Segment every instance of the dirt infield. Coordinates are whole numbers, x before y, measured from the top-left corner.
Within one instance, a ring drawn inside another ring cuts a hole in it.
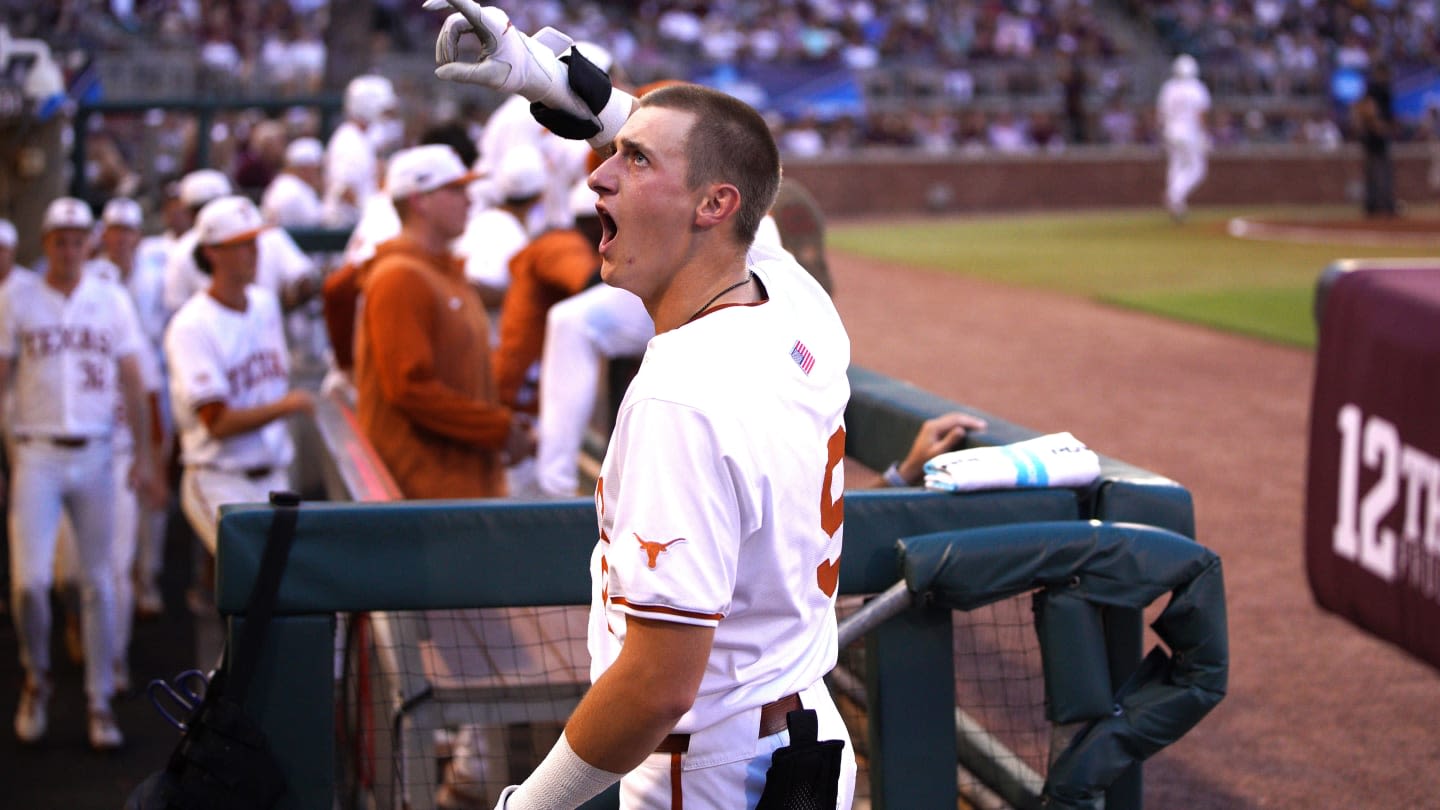
[[[1055,295],[857,259],[831,252],[836,301],[852,337],[854,362],[1039,431],[1069,430],[1097,450],[1171,477],[1190,489],[1195,499],[1199,540],[1223,556],[1232,656],[1229,696],[1194,731],[1146,764],[1146,808],[1360,807],[1440,807],[1432,782],[1440,769],[1440,673],[1315,606],[1304,577],[1302,531],[1308,412],[1314,360],[1309,353]]]

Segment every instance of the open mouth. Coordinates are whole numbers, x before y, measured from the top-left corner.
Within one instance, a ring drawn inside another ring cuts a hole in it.
[[[603,254],[609,245],[614,239],[618,232],[618,228],[613,217],[605,209],[603,205],[597,204],[596,209],[601,227],[601,236],[598,247],[600,252]]]

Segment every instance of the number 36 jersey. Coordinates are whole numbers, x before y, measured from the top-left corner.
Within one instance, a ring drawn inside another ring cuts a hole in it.
[[[119,386],[117,361],[141,350],[143,336],[128,292],[117,284],[86,273],[67,297],[47,284],[41,277],[27,277],[7,286],[0,296],[0,356],[11,358],[15,364],[15,410],[11,428],[15,435],[109,437],[113,431]]]
[[[844,410],[848,401],[849,339],[827,294],[788,254],[764,255],[752,250],[750,266],[769,296],[759,304],[723,306],[653,339],[621,405],[595,495],[601,535],[592,558],[593,597],[589,633],[593,679],[615,661],[624,640],[629,616],[715,627],[714,645],[694,706],[676,725],[675,732],[694,732],[812,685],[834,666],[837,650],[834,610],[843,532]]]

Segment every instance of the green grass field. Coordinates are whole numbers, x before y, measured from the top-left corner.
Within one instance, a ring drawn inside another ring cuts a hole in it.
[[[1041,287],[1288,344],[1313,348],[1316,333],[1312,312],[1315,283],[1322,270],[1339,258],[1440,256],[1440,248],[1399,245],[1393,247],[1338,244],[1303,244],[1236,239],[1226,234],[1225,225],[1234,216],[1292,219],[1355,219],[1354,208],[1197,209],[1183,226],[1176,226],[1162,212],[1144,211],[1030,214],[1004,218],[978,217],[831,224],[826,233],[828,249],[1002,282]]]

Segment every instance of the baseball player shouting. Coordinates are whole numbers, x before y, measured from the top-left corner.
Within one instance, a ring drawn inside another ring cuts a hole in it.
[[[294,454],[292,438],[283,417],[314,409],[310,392],[290,389],[288,356],[279,305],[273,292],[256,285],[257,238],[265,227],[258,209],[246,197],[225,196],[204,205],[196,219],[194,260],[211,281],[204,294],[194,295],[174,316],[165,334],[165,354],[169,372],[173,413],[180,435],[182,464],[181,509],[212,556],[216,550],[217,510],[222,503],[265,502],[270,491],[289,489],[289,466]]]
[[[612,137],[617,151],[589,175],[604,229],[599,247],[604,281],[637,294],[654,321],[656,333],[622,403],[595,493],[600,538],[592,557],[593,598],[589,634],[593,685],[572,715],[560,740],[529,778],[502,794],[500,808],[574,808],[618,780],[623,808],[755,808],[761,804],[775,750],[791,744],[786,718],[801,708],[814,712],[821,739],[849,740],[822,677],[837,660],[835,605],[843,528],[844,410],[848,400],[849,339],[827,294],[789,254],[750,247],[760,222],[775,199],[780,180],[779,152],[761,115],[735,98],[693,84],[661,88],[634,102],[551,30],[533,40],[512,27],[504,12],[465,0],[447,0],[461,12],[446,19],[437,46],[440,76],[520,93],[537,102],[536,117],[555,133],[600,144]],[[812,806],[851,807],[856,766],[847,741],[813,780]],[[453,62],[460,36],[472,31],[482,40],[478,63]]]
[[[89,744],[98,749],[113,749],[124,742],[109,705],[114,688],[115,579],[110,550],[115,503],[111,472],[117,391],[123,391],[136,456],[132,475],[138,491],[152,503],[163,502],[164,493],[151,451],[149,417],[138,359],[143,337],[126,289],[84,272],[85,252],[93,217],[83,200],[61,197],[50,204],[42,220],[43,244],[48,262],[43,279],[19,279],[0,296],[0,400],[14,375],[15,395],[12,431],[15,443],[9,517],[13,612],[26,678],[14,723],[17,738],[28,744],[43,738],[48,724],[51,613],[49,600],[58,523],[64,510],[73,525],[80,576]]]

